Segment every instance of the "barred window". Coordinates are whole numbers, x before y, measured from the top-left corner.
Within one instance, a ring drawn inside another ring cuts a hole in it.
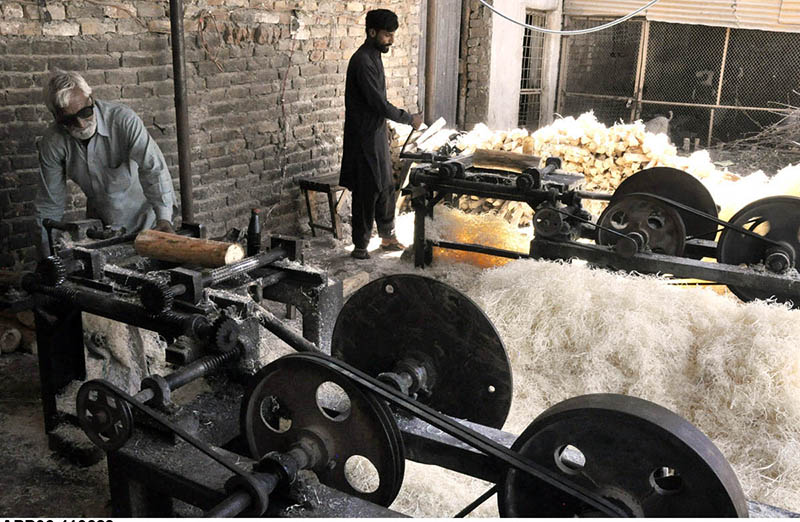
[[[518,121],[518,127],[533,130],[539,127],[542,87],[542,69],[544,45],[544,33],[526,28],[524,32],[523,45],[522,67]],[[529,10],[526,15],[526,24],[541,27],[546,24],[546,12]]]

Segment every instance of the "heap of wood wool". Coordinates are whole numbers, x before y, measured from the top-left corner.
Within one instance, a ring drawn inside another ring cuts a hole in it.
[[[671,286],[654,277],[623,276],[577,264],[518,260],[492,270],[481,270],[469,265],[437,260],[423,274],[443,281],[466,293],[488,314],[504,342],[514,370],[514,399],[505,430],[518,435],[536,416],[557,402],[586,393],[620,393],[640,397],[669,408],[696,426],[712,440],[733,466],[747,498],[795,511],[800,510],[800,477],[794,472],[800,464],[800,361],[800,311],[762,302],[743,304],[703,289]],[[472,478],[421,465],[409,465],[402,490],[393,507],[414,516],[451,516],[482,492],[485,484]],[[486,502],[476,515],[497,516],[495,498]]]
[[[622,276],[582,265],[519,260],[493,270],[484,271],[477,282],[460,288],[477,302],[492,320],[509,350],[515,379],[514,403],[505,429],[518,434],[539,412],[566,398],[587,393],[608,392],[638,396],[671,409],[699,428],[715,443],[733,466],[748,498],[794,510],[800,510],[800,476],[795,472],[800,465],[800,344],[800,311],[764,302],[743,303],[702,289],[670,286],[654,277]]]
[[[458,210],[438,204],[434,210],[434,219],[426,218],[426,238],[430,239],[479,245],[518,252],[525,254],[529,252],[530,235],[522,233],[515,227],[510,227],[508,222],[500,216],[492,215],[468,215]],[[434,248],[434,258],[465,262],[484,268],[502,265],[508,262],[512,259],[471,252],[448,249]]]
[[[637,277],[591,269],[580,263],[555,263],[526,260],[507,262],[502,267],[480,271],[469,265],[455,265],[439,253],[424,273],[455,286],[474,299],[495,324],[510,354],[515,382],[514,402],[505,430],[519,434],[534,417],[556,402],[585,393],[607,392],[634,395],[661,404],[687,419],[713,440],[733,466],[748,498],[796,511],[800,510],[800,477],[793,472],[800,464],[800,310],[763,302],[741,303],[736,299],[699,288],[673,286],[655,277]],[[428,237],[453,240],[458,225],[475,218],[436,207],[434,222],[427,221]],[[497,248],[512,249],[521,233],[502,222],[493,224]],[[786,170],[777,181],[798,183],[798,167]],[[464,504],[460,496],[449,509]],[[512,238],[507,244],[501,238]]]
[[[752,201],[771,196],[784,195],[800,196],[800,164],[786,166],[773,176],[768,178],[761,170],[741,177],[729,173],[723,174],[716,172],[700,179],[709,190],[716,203],[720,207],[719,218],[729,220],[736,212]]]

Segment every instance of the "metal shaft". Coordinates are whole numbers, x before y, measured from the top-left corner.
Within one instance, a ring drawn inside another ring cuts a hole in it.
[[[135,399],[143,403],[147,403],[156,396],[156,389],[158,381],[165,382],[168,392],[161,392],[165,395],[172,392],[189,383],[197,379],[205,376],[220,367],[225,363],[238,357],[241,353],[239,349],[235,349],[227,352],[206,356],[201,358],[162,378],[157,375],[150,376],[142,380],[143,389],[134,396]]]
[[[226,352],[205,356],[166,376],[165,379],[171,391],[173,391],[190,382],[196,379],[207,375],[220,367],[224,364],[240,356],[240,349],[236,349]]]
[[[205,512],[205,517],[210,518],[233,518],[249,508],[252,502],[250,494],[241,490],[230,495],[223,501],[211,509]]]
[[[276,248],[258,255],[246,258],[241,261],[212,270],[210,274],[204,280],[204,284],[214,285],[231,278],[249,271],[263,266],[288,256],[284,248]]]
[[[257,307],[256,312],[259,321],[262,326],[295,349],[300,352],[305,352],[320,353],[320,349],[313,343],[287,326],[270,312],[262,307]]]
[[[184,9],[183,0],[170,0],[170,22],[173,62],[173,75],[179,167],[180,190],[182,219],[183,223],[194,223],[194,218],[191,160],[190,155],[190,132],[188,116],[187,92],[185,74],[184,27]]]
[[[187,335],[194,337],[203,337],[208,321],[205,317],[199,314],[188,314],[173,312],[164,313],[154,316],[146,309],[140,305],[122,300],[111,295],[88,289],[81,289],[73,287],[49,287],[45,285],[38,284],[28,288],[28,290],[68,302],[72,307],[104,317],[172,336]]]

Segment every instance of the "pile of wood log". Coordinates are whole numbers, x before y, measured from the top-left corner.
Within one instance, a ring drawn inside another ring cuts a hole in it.
[[[622,180],[643,169],[659,166],[672,166],[679,162],[676,147],[671,144],[665,134],[651,134],[646,132],[644,124],[639,121],[632,124],[617,124],[609,128],[597,121],[592,113],[586,113],[577,118],[569,117],[559,120],[530,134],[525,129],[516,129],[505,132],[492,132],[483,125],[478,125],[473,131],[459,138],[459,148],[468,151],[488,148],[532,155],[542,158],[561,157],[564,170],[585,175],[586,180],[585,189],[608,192],[613,192]]]
[[[472,195],[465,195],[458,198],[456,207],[467,214],[485,214],[489,213],[503,218],[514,226],[522,227],[526,227],[530,225],[533,217],[533,211],[530,206],[523,202],[503,200],[494,198],[484,198]]]
[[[730,173],[718,171],[706,151],[699,151],[689,156],[680,156],[666,134],[653,134],[646,131],[644,123],[640,121],[630,124],[618,123],[608,128],[597,120],[591,111],[576,118],[572,117],[562,118],[531,133],[524,129],[501,131],[492,130],[480,123],[469,133],[457,133],[452,129],[445,128],[443,120],[436,121],[415,143],[412,135],[412,147],[429,152],[451,150],[455,153],[466,153],[478,151],[506,151],[539,158],[541,167],[547,157],[561,157],[563,170],[585,175],[584,190],[612,193],[623,180],[641,170],[661,166],[677,168],[688,172],[701,179],[712,177],[730,179]],[[460,197],[457,207],[468,213],[488,212],[504,216],[513,223],[524,226],[531,222],[532,211],[527,205],[495,200]],[[398,125],[394,127],[397,152],[410,133],[411,127]],[[589,208],[594,214],[603,208]],[[526,209],[517,210],[518,204]]]

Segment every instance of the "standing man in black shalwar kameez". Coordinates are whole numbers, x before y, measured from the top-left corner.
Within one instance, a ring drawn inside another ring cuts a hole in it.
[[[359,259],[370,258],[367,248],[372,231],[373,221],[377,224],[378,232],[382,240],[381,247],[385,250],[402,250],[402,245],[397,241],[394,231],[394,220],[396,193],[393,181],[386,122],[387,118],[397,122],[411,125],[416,129],[422,124],[422,117],[397,108],[387,101],[384,70],[380,54],[388,52],[399,24],[396,14],[386,9],[370,10],[366,16],[366,40],[350,59],[346,77],[345,102],[345,119],[340,184],[352,191],[352,239],[355,247],[351,255]]]

